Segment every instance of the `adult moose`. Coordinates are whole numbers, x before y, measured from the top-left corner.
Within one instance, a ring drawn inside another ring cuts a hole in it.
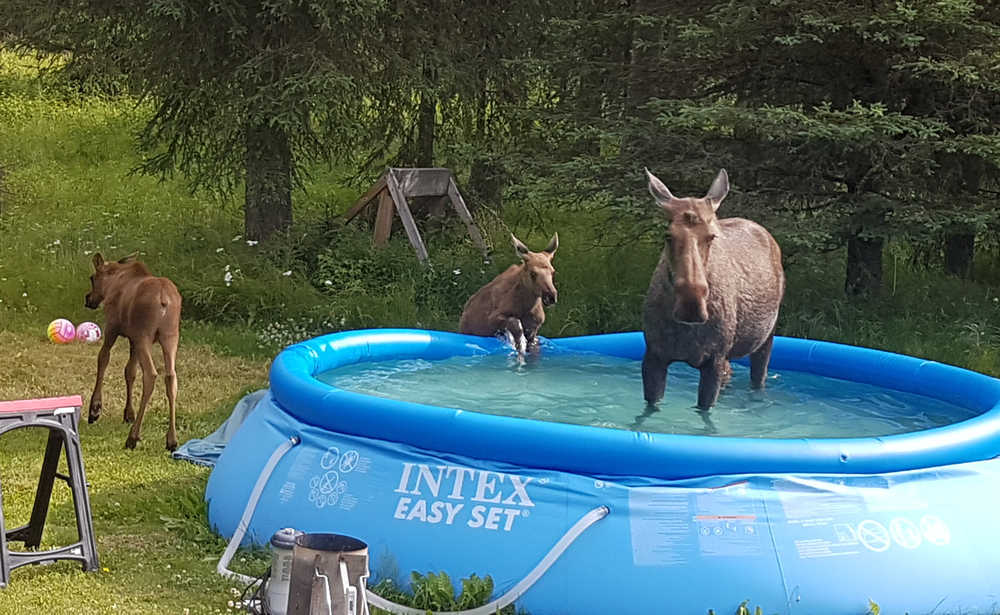
[[[120,335],[126,337],[130,343],[130,355],[125,369],[126,399],[123,421],[133,424],[124,446],[133,450],[140,438],[142,422],[149,400],[152,394],[157,374],[152,355],[152,345],[158,341],[163,351],[166,393],[169,409],[169,425],[166,437],[166,448],[171,451],[177,448],[175,404],[177,389],[175,361],[179,338],[181,297],[175,285],[167,278],[153,276],[145,264],[135,260],[134,254],[113,262],[106,262],[98,252],[93,258],[94,274],[90,276],[91,288],[85,299],[86,308],[97,309],[103,302],[106,321],[104,342],[99,352],[96,382],[89,408],[88,422],[92,423],[98,420],[101,414],[103,381],[111,349]],[[143,373],[143,386],[139,412],[135,414],[132,403],[133,382],[139,365]]]
[[[647,168],[648,186],[654,198],[670,219],[668,239],[652,277],[645,301],[643,324],[646,350],[642,365],[644,397],[651,406],[661,399],[665,390],[668,366],[675,361],[683,361],[700,370],[697,407],[704,411],[715,405],[721,386],[732,376],[729,360],[749,355],[751,387],[758,389],[764,386],[776,322],[785,287],[780,248],[768,231],[754,222],[739,218],[718,219],[715,214],[729,190],[728,174],[721,169],[704,198],[677,198]]]
[[[464,334],[486,336],[507,332],[511,333],[520,354],[538,349],[537,333],[545,319],[544,307],[557,303],[557,293],[553,278],[555,271],[552,265],[552,259],[558,247],[558,232],[542,252],[532,252],[512,234],[512,242],[522,263],[512,265],[481,288],[468,299],[463,309],[459,325],[460,332]]]

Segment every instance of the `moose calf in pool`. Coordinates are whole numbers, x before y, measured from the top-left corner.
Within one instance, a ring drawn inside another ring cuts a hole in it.
[[[125,446],[132,450],[140,439],[141,426],[147,405],[152,394],[157,373],[151,353],[153,344],[159,342],[163,353],[166,392],[169,409],[169,425],[166,437],[166,448],[171,451],[177,448],[175,405],[177,386],[175,361],[179,338],[181,297],[175,285],[167,278],[153,276],[147,267],[131,255],[116,262],[106,262],[98,252],[93,258],[94,274],[90,276],[91,288],[85,299],[86,308],[96,309],[103,303],[106,320],[104,341],[98,356],[97,377],[89,408],[88,422],[92,423],[98,420],[101,414],[103,381],[111,349],[119,336],[125,336],[130,342],[130,354],[125,370],[126,394],[124,421],[132,424]],[[132,404],[133,383],[139,365],[143,373],[143,386],[139,412],[135,414]]]
[[[522,262],[511,266],[471,296],[464,306],[459,325],[460,332],[467,335],[489,336],[509,331],[520,353],[537,350],[538,346],[537,333],[545,318],[544,308],[557,302],[557,293],[553,278],[555,271],[551,263],[558,246],[558,233],[556,233],[542,252],[532,252],[512,234],[513,245]]]
[[[668,366],[675,361],[683,361],[700,370],[697,407],[705,411],[715,404],[721,387],[732,376],[729,360],[750,355],[751,387],[763,388],[771,352],[775,326],[785,286],[780,248],[768,231],[754,222],[739,218],[718,219],[715,214],[729,190],[728,174],[721,169],[704,198],[677,198],[647,169],[649,190],[670,219],[669,235],[647,292],[643,320],[646,349],[642,364],[644,396],[648,405],[656,404],[664,394]]]

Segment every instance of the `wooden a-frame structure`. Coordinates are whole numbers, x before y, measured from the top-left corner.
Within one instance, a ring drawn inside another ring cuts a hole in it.
[[[374,242],[376,246],[384,245],[390,236],[395,212],[399,216],[408,238],[421,262],[427,261],[428,254],[413,217],[407,198],[430,197],[448,197],[455,211],[465,224],[473,241],[482,251],[485,258],[489,258],[489,251],[459,191],[453,175],[448,168],[388,168],[375,183],[346,213],[345,223],[349,222],[367,208],[377,197],[378,206],[374,228]]]

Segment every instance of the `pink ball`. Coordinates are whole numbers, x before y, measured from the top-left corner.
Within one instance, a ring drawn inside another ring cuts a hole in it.
[[[48,325],[47,332],[48,338],[55,343],[64,344],[71,342],[75,339],[75,326],[67,319],[60,318],[53,321]]]
[[[87,321],[79,324],[76,329],[76,340],[80,342],[89,343],[100,341],[102,334],[100,327],[95,323]]]

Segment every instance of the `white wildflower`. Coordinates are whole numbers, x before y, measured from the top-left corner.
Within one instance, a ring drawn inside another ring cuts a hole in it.
[[[236,242],[243,238],[242,237],[241,235],[237,235],[230,241],[235,242]]]
[[[324,281],[324,285],[327,286],[332,286],[332,281],[328,279]]]
[[[456,275],[456,276],[461,274],[461,269],[459,268],[457,268],[453,270],[453,274]]]
[[[247,240],[246,242],[248,246],[252,246],[251,247],[256,245],[260,242],[253,240]]]
[[[283,276],[288,277],[292,275],[292,271],[290,270],[289,270],[282,273]]]
[[[220,253],[224,252],[224,248],[222,247],[220,247],[216,249],[216,253]]]

